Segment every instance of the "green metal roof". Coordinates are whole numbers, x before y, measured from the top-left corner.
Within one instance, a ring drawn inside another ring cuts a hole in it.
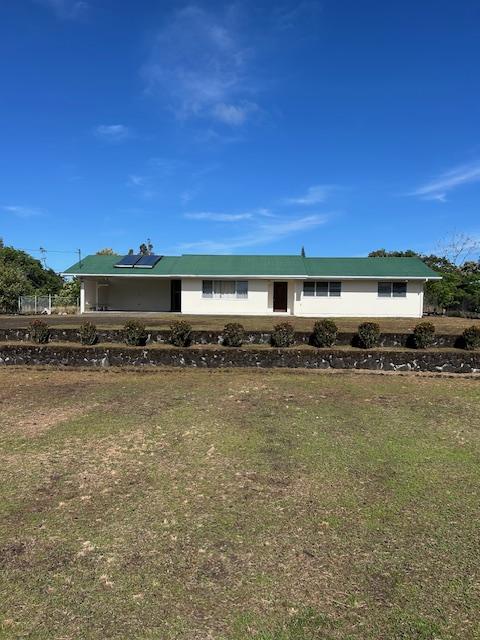
[[[375,278],[440,278],[439,274],[432,270],[417,257],[398,258],[394,257],[340,258],[305,258],[293,255],[199,255],[187,254],[180,256],[163,256],[152,269],[128,268],[120,268],[113,266],[120,260],[120,256],[89,255],[69,268],[64,273],[70,275],[91,275],[108,276],[112,275],[149,277],[154,276],[200,276],[204,277],[227,276],[268,276],[283,277],[290,276],[302,278],[314,277]]]

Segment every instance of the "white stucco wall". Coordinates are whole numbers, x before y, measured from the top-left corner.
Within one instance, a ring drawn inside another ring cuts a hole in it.
[[[303,282],[296,282],[295,303],[295,315],[333,317],[421,317],[423,310],[423,281],[408,281],[407,286],[407,296],[398,298],[378,297],[378,282],[374,280],[343,280],[341,297],[311,297],[303,295]]]
[[[303,280],[289,280],[288,285],[288,303],[287,314],[310,317],[421,317],[423,310],[423,281],[408,281],[407,286],[407,295],[403,298],[384,298],[378,296],[378,284],[376,280],[343,280],[341,297],[307,297],[303,295]],[[127,311],[170,311],[170,280],[160,278],[130,278],[119,277],[110,279],[85,278],[82,284],[84,305],[83,311],[88,311],[97,306],[97,283],[107,282],[108,286],[98,288],[98,305],[105,306],[108,310]],[[202,278],[182,278],[182,312],[186,314],[223,315],[283,315],[273,311],[273,280],[257,279],[249,279],[248,298],[207,298],[202,296]]]
[[[242,314],[249,315],[264,315],[272,310],[271,297],[269,294],[269,284],[272,285],[266,280],[249,280],[248,293],[248,298],[204,298],[202,295],[202,285],[203,279],[191,278],[184,278],[182,281],[182,312],[189,314],[197,314],[238,315]]]
[[[403,298],[384,298],[378,296],[378,284],[376,280],[343,280],[341,297],[304,297],[303,292],[303,281],[291,280],[288,284],[288,304],[287,313],[299,316],[322,317],[421,317],[423,310],[423,281],[408,281],[407,286],[407,295]],[[273,313],[273,280],[249,280],[248,299],[202,298],[202,279],[182,279],[182,312],[194,314],[241,315],[261,315]]]

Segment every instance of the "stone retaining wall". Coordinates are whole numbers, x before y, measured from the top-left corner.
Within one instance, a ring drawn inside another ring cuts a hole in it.
[[[378,347],[409,347],[412,333],[383,333],[380,337]],[[50,327],[50,338],[52,342],[80,342],[78,328],[68,328]],[[193,331],[193,344],[222,344],[222,331]],[[98,343],[123,343],[122,329],[105,329],[97,327]],[[15,342],[24,341],[29,341],[30,337],[28,329],[0,329],[0,341],[11,341]],[[245,331],[245,344],[270,344],[270,332]],[[437,334],[433,346],[442,347],[461,347],[461,340],[460,336]],[[169,330],[153,330],[147,329],[148,333],[147,343],[168,343]],[[356,334],[344,332],[338,334],[336,344],[340,346],[351,345]],[[310,344],[311,332],[295,332],[295,339],[297,344]]]
[[[96,367],[119,366],[161,366],[214,368],[237,367],[252,367],[263,368],[280,367],[320,369],[359,369],[391,371],[421,371],[463,373],[480,373],[480,352],[450,351],[420,351],[356,350],[293,348],[284,349],[224,348],[143,348],[115,346],[110,348],[100,347],[75,347],[67,345],[50,345],[38,346],[11,344],[2,344],[0,348],[0,365],[43,365]]]

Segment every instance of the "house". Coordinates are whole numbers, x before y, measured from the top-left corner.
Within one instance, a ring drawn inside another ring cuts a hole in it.
[[[90,255],[66,270],[64,274],[79,277],[81,284],[81,312],[98,311],[169,311],[190,314],[241,315],[277,315],[349,317],[421,317],[423,309],[423,291],[425,282],[441,278],[417,257],[330,258],[287,255],[207,255],[151,256],[131,255],[122,257],[109,255]]]

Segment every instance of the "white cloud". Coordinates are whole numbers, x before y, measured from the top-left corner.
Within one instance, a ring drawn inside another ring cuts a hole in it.
[[[186,213],[185,217],[189,219],[202,220],[208,220],[218,222],[235,222],[252,218],[252,213],[248,213],[230,214],[226,213],[204,212],[195,212],[191,213]]]
[[[406,195],[419,197],[424,200],[435,200],[444,203],[447,199],[447,193],[456,188],[471,183],[480,182],[480,163],[475,164],[465,165],[457,167],[440,175],[439,177],[419,187]]]
[[[226,124],[234,126],[243,125],[249,116],[251,114],[259,110],[258,106],[254,103],[246,102],[241,105],[236,105],[221,103],[215,105],[212,112],[216,119]]]
[[[127,181],[127,186],[136,187],[140,187],[145,186],[148,180],[146,176],[136,175],[132,174],[128,176]]]
[[[94,132],[96,136],[107,142],[112,143],[116,143],[124,141],[132,136],[130,129],[126,126],[121,124],[115,124],[113,125],[100,125],[95,128]]]
[[[149,60],[142,70],[148,91],[161,97],[179,118],[203,117],[213,119],[223,124],[238,126],[245,123],[248,117],[259,108],[246,98],[253,92],[247,66],[254,50],[241,42],[235,10],[229,7],[221,14],[214,14],[194,5],[189,5],[174,13],[157,35]]]
[[[288,198],[284,201],[288,204],[303,205],[305,206],[317,204],[324,202],[334,187],[331,185],[313,185],[307,189],[306,193],[298,197]]]
[[[35,0],[35,2],[53,11],[57,18],[64,20],[74,20],[82,18],[85,15],[89,8],[89,4],[82,0]]]
[[[246,234],[235,237],[230,237],[224,240],[208,240],[197,242],[181,244],[180,250],[230,253],[238,249],[242,249],[262,245],[268,245],[291,235],[302,232],[311,230],[328,222],[328,215],[312,214],[313,215],[287,219],[283,218],[269,223],[261,222],[253,225],[250,231]]]
[[[9,214],[11,214],[21,218],[28,218],[41,215],[43,214],[43,211],[39,209],[30,207],[15,205],[6,205],[0,207],[1,210]]]

